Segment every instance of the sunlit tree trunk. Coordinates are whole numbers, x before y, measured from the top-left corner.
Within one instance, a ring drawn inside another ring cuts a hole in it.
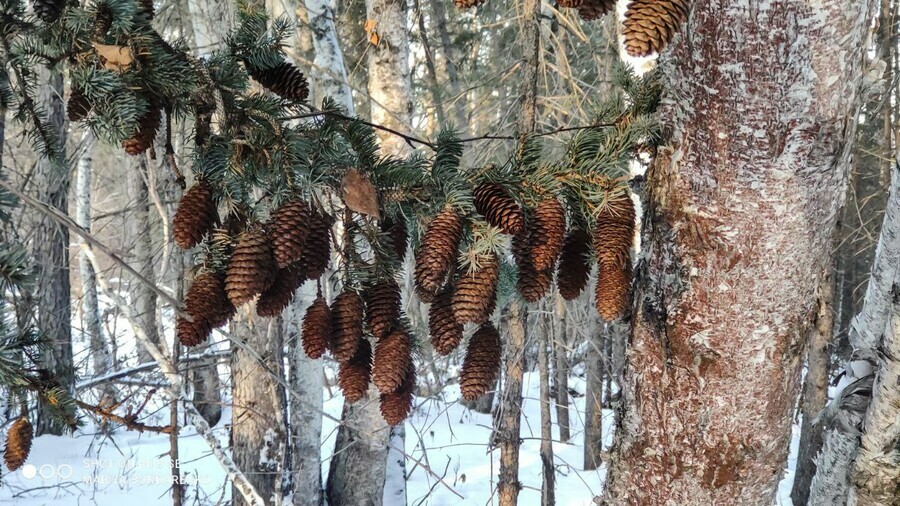
[[[831,258],[831,239],[845,184],[859,103],[869,2],[820,1],[814,6],[798,0],[777,3],[755,0],[741,3],[714,0],[694,3],[689,20],[662,65],[666,83],[661,115],[670,133],[648,174],[648,207],[644,234],[645,256],[639,268],[632,338],[624,391],[627,410],[617,436],[604,499],[611,504],[772,504],[786,458],[805,341],[816,307],[815,291]]]

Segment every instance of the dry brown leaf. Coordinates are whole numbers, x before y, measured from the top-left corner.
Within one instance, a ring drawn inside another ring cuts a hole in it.
[[[364,29],[368,36],[369,42],[373,45],[377,46],[379,42],[380,38],[377,29],[377,21],[371,19],[367,19],[364,25]]]
[[[354,169],[350,169],[343,178],[341,187],[344,201],[346,205],[349,209],[358,213],[372,216],[378,218],[379,216],[379,203],[376,188],[365,175]]]
[[[101,44],[94,42],[92,45],[98,54],[104,61],[104,67],[110,70],[119,71],[123,71],[133,63],[133,57],[131,49],[126,46],[120,46]]]

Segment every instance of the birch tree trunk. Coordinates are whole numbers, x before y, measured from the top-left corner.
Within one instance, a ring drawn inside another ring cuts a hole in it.
[[[232,356],[233,406],[231,432],[231,448],[234,461],[247,477],[253,486],[268,504],[274,496],[280,495],[281,480],[280,471],[286,444],[282,417],[283,393],[278,381],[273,375],[282,376],[281,357],[282,336],[279,321],[262,319],[255,315],[255,304],[242,306],[232,323],[232,337],[243,344],[235,346]],[[236,488],[233,492],[234,506],[249,506]]]
[[[343,424],[339,429],[327,485],[329,503],[334,506],[343,505],[355,505],[406,504],[405,456],[393,448],[404,448],[405,432],[403,424],[390,429],[379,414],[377,390],[371,387],[363,399],[352,405],[345,404],[342,414]],[[401,131],[409,131],[411,123],[412,101],[409,61],[409,34],[407,24],[407,6],[405,0],[366,0],[366,18],[375,22],[377,42],[368,46],[368,86],[371,121]],[[410,152],[410,148],[401,138],[378,131],[382,154],[402,157]],[[317,61],[319,44],[327,44],[316,33]],[[367,428],[363,430],[351,428],[346,424]]]
[[[134,210],[126,215],[126,244],[131,254],[132,264],[142,277],[152,283],[156,282],[153,258],[153,247],[150,220],[153,211],[149,199],[149,192],[147,184],[147,174],[149,169],[145,155],[140,155],[136,158],[130,159],[126,179],[128,185],[129,205],[133,205]],[[157,321],[157,296],[150,285],[133,278],[128,288],[131,299],[142,325],[148,332],[148,336],[154,344],[160,342]],[[139,364],[151,361],[152,357],[143,346],[138,346],[137,351]]]
[[[692,14],[663,64],[667,92],[661,114],[671,133],[648,174],[649,204],[644,235],[646,257],[638,272],[638,288],[625,389],[626,411],[613,454],[604,500],[610,504],[772,504],[789,448],[791,414],[797,392],[803,346],[815,308],[815,291],[822,278],[822,265],[830,265],[832,235],[844,188],[859,102],[869,2],[819,1],[815,6],[801,0],[735,2],[714,0],[693,4]]]
[[[71,336],[71,303],[68,250],[69,246],[69,233],[67,229],[42,215],[36,219],[32,245],[33,258],[38,269],[38,279],[35,297],[38,325],[48,341],[48,349],[41,354],[40,367],[50,372],[71,393],[75,376]],[[68,215],[68,196],[70,184],[70,173],[66,165],[65,146],[66,133],[63,100],[64,91],[63,76],[59,71],[50,71],[48,84],[42,87],[40,100],[49,114],[49,121],[59,140],[59,147],[63,152],[58,165],[43,157],[38,162],[32,184],[32,192],[38,200]],[[48,434],[61,435],[65,429],[59,421],[53,419],[49,411],[42,408],[38,414],[36,435]]]
[[[315,73],[315,83],[316,97],[330,97],[347,110],[349,114],[353,115],[355,111],[345,65],[334,22],[335,16],[335,10],[330,0],[305,0],[315,53],[314,64],[320,71]]]

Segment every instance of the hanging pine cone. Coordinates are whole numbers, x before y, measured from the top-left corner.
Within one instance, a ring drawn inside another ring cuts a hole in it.
[[[309,230],[300,260],[297,265],[305,274],[308,279],[316,279],[323,275],[330,263],[331,253],[331,231],[333,220],[330,215],[324,214],[314,209],[310,216]]]
[[[356,352],[356,348],[363,335],[364,306],[362,298],[356,292],[346,288],[342,293],[337,296],[331,305],[333,339],[334,347],[332,351],[334,358],[339,362],[345,362],[351,359]]]
[[[274,212],[269,225],[269,233],[272,240],[274,258],[278,267],[283,268],[300,260],[310,228],[310,218],[312,210],[307,202],[298,199],[289,201],[281,206]]]
[[[317,359],[323,356],[326,351],[331,348],[332,338],[332,318],[331,311],[327,304],[326,300],[320,295],[314,301],[307,310],[302,321],[301,334],[302,344],[304,351],[309,358],[313,359]]]
[[[525,222],[522,209],[501,185],[494,183],[482,183],[473,190],[474,205],[477,212],[483,216],[490,225],[497,227],[507,234],[514,235],[524,230]]]
[[[535,268],[530,249],[527,231],[513,236],[512,248],[517,267],[517,291],[528,303],[535,303],[545,296],[552,286],[552,271],[548,269],[540,271]]]
[[[480,324],[485,322],[490,316],[489,310],[491,305],[491,299],[495,296],[499,275],[499,262],[495,254],[491,253],[480,259],[479,268],[475,271],[462,273],[456,283],[452,299],[452,308],[456,321],[461,324],[472,323]]]
[[[453,208],[447,207],[436,216],[427,227],[421,246],[416,256],[415,278],[417,291],[424,300],[431,298],[440,290],[450,269],[453,265],[456,257],[462,232],[462,222],[460,216]]]
[[[557,285],[561,296],[566,300],[573,300],[578,297],[587,284],[590,274],[590,234],[580,229],[574,229],[566,238],[561,256],[557,273]]]
[[[376,344],[372,377],[373,382],[382,394],[396,391],[401,385],[412,362],[412,345],[411,338],[403,328],[393,330],[388,336],[380,340]]]
[[[626,314],[631,302],[631,292],[632,268],[630,263],[620,266],[609,265],[600,263],[599,267],[595,298],[595,304],[598,312],[603,319],[609,322],[615,321]]]
[[[490,390],[499,375],[502,349],[499,333],[492,323],[485,323],[470,338],[463,365],[460,374],[460,386],[463,398],[471,401],[476,399]]]
[[[354,350],[354,354],[346,361],[340,363],[338,373],[338,384],[344,394],[345,402],[352,404],[357,402],[365,396],[370,380],[372,369],[372,354],[371,345],[368,340],[360,337],[357,343],[353,346]]]
[[[148,20],[152,21],[155,15],[155,10],[153,0],[138,0],[138,5],[140,12],[144,14]]]
[[[143,153],[152,147],[161,119],[161,110],[159,106],[155,101],[151,101],[145,114],[138,120],[138,124],[134,133],[131,138],[126,139],[122,142],[122,146],[129,155],[135,156]]]
[[[188,190],[182,197],[177,210],[173,219],[173,234],[176,245],[183,249],[189,249],[197,245],[213,227],[217,212],[212,197],[212,188],[206,181],[200,181]]]
[[[60,16],[64,8],[65,8],[66,0],[33,0],[33,8],[36,15],[45,23],[49,24],[55,22]]]
[[[611,196],[597,218],[594,231],[593,244],[598,263],[620,266],[630,262],[630,250],[633,244],[636,224],[636,215],[634,205],[627,192],[623,192],[618,195]]]
[[[551,197],[543,200],[539,203],[534,212],[530,237],[531,247],[531,254],[535,267],[539,271],[549,270],[554,268],[561,252],[565,236],[566,217],[564,208],[556,198]]]
[[[486,0],[454,0],[456,7],[462,9],[467,9],[480,6],[486,2]]]
[[[308,97],[309,91],[307,79],[301,71],[295,66],[288,62],[283,62],[271,68],[262,69],[245,62],[249,75],[267,89],[284,99],[296,101],[304,101]]]
[[[402,262],[405,257],[408,244],[408,237],[407,224],[401,215],[396,220],[389,218],[385,219],[381,225],[381,230],[387,234],[390,239],[392,246],[398,257]]]
[[[93,29],[93,40],[101,40],[106,36],[110,29],[113,21],[113,14],[108,4],[104,2],[97,7],[97,12]]]
[[[66,110],[69,121],[74,122],[80,121],[88,115],[92,107],[82,89],[77,87],[72,87],[69,99],[67,103]]]
[[[226,280],[226,291],[230,300],[236,308],[248,302],[271,287],[275,279],[275,267],[271,249],[268,239],[261,229],[257,227],[253,227],[244,231],[238,236],[227,271]]]
[[[300,270],[295,267],[290,266],[283,269],[279,269],[275,275],[275,279],[270,288],[261,294],[257,302],[256,309],[257,314],[262,317],[277,317],[290,304],[294,297],[296,290],[300,288],[306,280],[305,276]]]
[[[452,309],[452,291],[445,290],[436,296],[429,309],[429,330],[431,343],[435,351],[440,355],[447,355],[458,347],[463,337],[463,326],[457,321]]]
[[[397,281],[391,278],[377,283],[368,293],[366,304],[366,313],[368,328],[372,335],[378,339],[382,338],[394,327],[398,324],[401,314],[401,292]]]
[[[23,416],[17,419],[10,427],[7,436],[4,454],[4,460],[9,471],[15,471],[23,465],[28,457],[30,452],[34,435],[33,428],[31,424],[27,418]]]
[[[581,18],[587,21],[590,21],[598,19],[614,9],[616,4],[616,0],[582,0],[577,8]]]
[[[410,366],[400,387],[394,392],[380,395],[380,409],[383,418],[389,425],[393,426],[400,425],[409,415],[413,407],[416,382],[416,375],[414,367]]]
[[[673,38],[686,18],[690,7],[690,0],[633,0],[628,4],[623,25],[624,44],[628,55],[635,57],[642,57],[661,52]]]
[[[585,0],[557,0],[558,6],[562,8],[578,8],[583,4]]]
[[[185,311],[193,317],[195,321],[204,320],[213,328],[224,325],[235,313],[235,308],[228,298],[225,288],[225,275],[210,271],[205,271],[195,277],[185,296]]]
[[[199,346],[205,343],[211,334],[213,328],[207,320],[194,318],[196,320],[192,322],[180,317],[176,317],[176,336],[181,344],[186,347],[194,347]]]

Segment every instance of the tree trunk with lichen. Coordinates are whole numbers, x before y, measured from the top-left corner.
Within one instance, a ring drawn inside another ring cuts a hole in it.
[[[869,2],[822,1],[815,6],[798,0],[777,3],[759,0],[739,3],[717,0],[695,3],[686,27],[661,65],[667,84],[661,115],[669,133],[648,175],[648,205],[644,234],[645,252],[639,268],[632,337],[624,393],[627,408],[617,438],[603,501],[608,504],[772,504],[788,451],[792,412],[798,389],[804,342],[816,309],[815,291],[822,278],[822,265],[830,265],[832,233],[846,183],[848,162],[859,103]]]

